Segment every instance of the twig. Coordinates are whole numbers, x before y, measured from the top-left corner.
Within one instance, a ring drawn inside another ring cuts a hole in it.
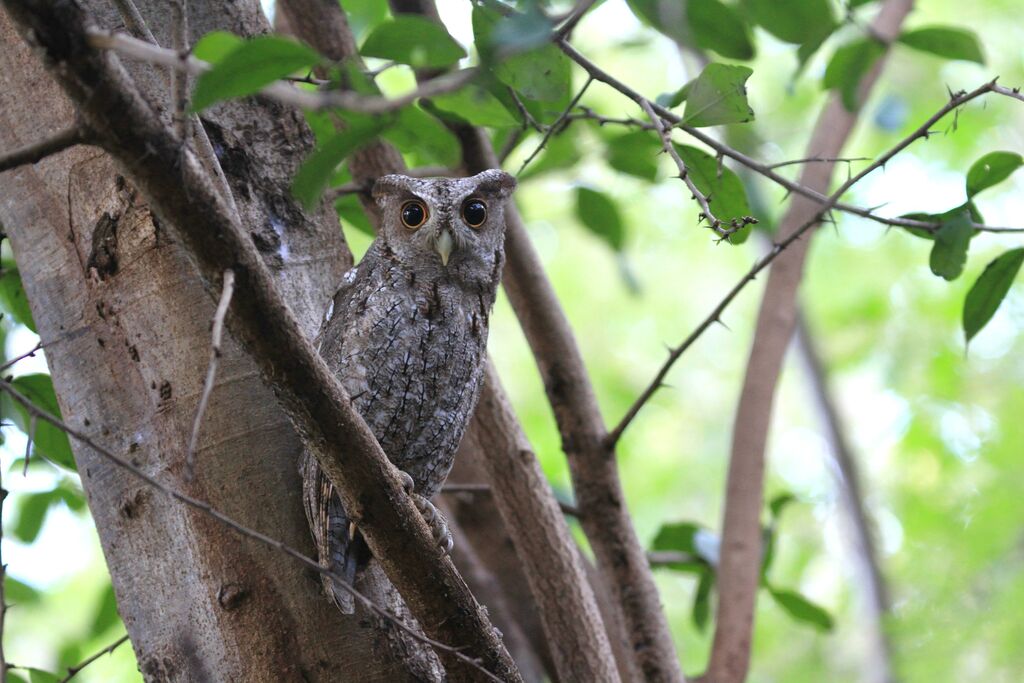
[[[679,177],[690,191],[693,199],[697,202],[701,209],[701,213],[698,217],[698,223],[703,220],[707,220],[711,229],[722,238],[726,238],[749,224],[756,224],[757,220],[750,216],[745,216],[732,220],[729,228],[722,228],[723,221],[716,217],[709,206],[709,198],[701,192],[690,176],[688,169],[672,142],[670,131],[665,126],[660,117],[655,113],[648,100],[643,100],[639,103],[652,122],[659,135],[663,149],[672,159],[679,172]]]
[[[839,197],[855,184],[877,169],[882,167],[896,155],[917,140],[926,137],[934,124],[959,107],[989,92],[996,92],[995,80],[983,85],[968,93],[963,92],[957,93],[941,108],[916,130],[892,147],[863,170],[846,181],[818,208],[813,218],[803,223],[786,238],[774,244],[769,252],[756,261],[752,267],[726,295],[712,311],[680,345],[671,349],[668,357],[651,382],[636,400],[607,438],[609,444],[615,444],[643,406],[662,385],[669,370],[682,354],[706,329],[719,320],[722,313],[743,288],[750,282],[781,253],[821,220],[835,205]]]
[[[23,471],[23,476],[27,476],[33,442],[35,438],[37,423],[35,416],[31,416],[26,434],[26,441]]]
[[[27,164],[34,164],[47,157],[65,150],[76,145],[89,143],[89,139],[82,126],[76,125],[61,131],[49,138],[20,148],[0,156],[0,173]]]
[[[395,625],[419,641],[450,654],[476,669],[492,680],[502,681],[482,667],[477,660],[461,653],[461,648],[450,646],[431,639],[405,624],[403,620],[375,603],[356,589],[341,576],[331,571],[303,553],[281,542],[242,524],[212,507],[206,502],[180,492],[164,484],[135,465],[95,442],[92,438],[38,407],[29,399],[16,390],[8,381],[0,379],[0,390],[4,391],[31,415],[57,428],[116,466],[128,472],[158,491],[181,503],[198,510],[217,520],[238,533],[282,552],[317,572],[330,578],[367,608]]]
[[[587,90],[594,79],[589,77],[576,95],[559,117],[547,130],[540,142],[530,155],[524,160],[516,174],[517,176],[522,174],[528,164],[542,151],[552,136],[559,131],[571,111],[578,103]]]
[[[34,357],[37,352],[43,349],[44,344],[40,340],[32,349],[13,358],[4,363],[0,368],[0,373],[4,372],[9,369],[22,360],[30,357]]]
[[[453,72],[428,80],[413,90],[393,98],[373,95],[363,95],[347,90],[311,91],[296,88],[286,81],[277,81],[262,89],[260,93],[282,103],[309,110],[323,110],[336,108],[366,114],[384,114],[398,110],[422,98],[430,98],[458,90],[468,84],[477,76],[478,70],[474,67]],[[89,45],[98,49],[113,50],[129,58],[182,70],[194,76],[200,75],[211,68],[210,64],[193,56],[182,59],[172,50],[167,50],[123,34],[91,29],[87,31]]]
[[[188,126],[189,122],[189,117],[186,112],[188,104],[188,84],[189,78],[187,70],[180,68],[172,68],[170,72],[171,90],[171,99],[173,106],[173,125],[178,136],[183,142],[189,138]],[[181,61],[188,57],[188,9],[187,0],[172,0],[170,4],[171,14],[171,39],[172,47]]]
[[[807,158],[797,159],[775,163],[765,166],[769,169],[773,169],[792,165],[812,163],[831,163],[842,162],[848,164],[855,161],[871,161],[870,157],[809,157]]]
[[[493,489],[489,484],[481,483],[456,483],[454,484],[446,484],[441,488],[441,493],[448,495],[471,494],[482,494],[493,495]],[[569,516],[579,516],[579,509],[573,504],[555,498],[562,513]]]
[[[67,668],[67,674],[61,679],[59,683],[66,683],[74,677],[85,668],[105,655],[110,655],[120,646],[129,640],[129,636],[126,634],[114,642],[75,665]]]
[[[596,0],[579,0],[567,16],[564,21],[554,34],[554,38],[558,40],[565,38],[569,36],[586,13],[595,4]]]
[[[191,481],[194,476],[195,456],[198,446],[199,436],[203,419],[214,384],[219,360],[222,354],[221,347],[224,326],[224,322],[234,291],[235,276],[233,270],[226,270],[223,274],[221,296],[213,318],[210,356],[206,375],[192,428],[191,435],[186,455],[186,479]]]
[[[113,0],[125,23],[126,28],[137,38],[144,40],[154,45],[158,44],[154,35],[150,30],[144,19],[133,0]]]

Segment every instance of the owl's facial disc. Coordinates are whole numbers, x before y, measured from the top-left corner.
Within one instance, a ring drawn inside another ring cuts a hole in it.
[[[452,250],[454,246],[454,242],[450,230],[446,229],[442,229],[438,235],[434,238],[433,243],[434,248],[440,257],[443,266],[447,266]]]

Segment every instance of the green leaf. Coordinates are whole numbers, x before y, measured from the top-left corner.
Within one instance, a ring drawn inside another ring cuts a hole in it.
[[[811,625],[822,631],[831,631],[834,626],[833,619],[826,610],[808,600],[797,592],[783,589],[769,588],[769,592],[778,605],[794,619]]]
[[[33,587],[14,578],[9,575],[4,575],[4,596],[9,605],[24,605],[38,603],[42,598],[42,593]]]
[[[437,68],[451,66],[467,55],[465,50],[452,38],[441,24],[419,16],[402,15],[394,19],[384,22],[375,28],[364,42],[360,52],[364,56],[388,59],[418,68]]]
[[[836,21],[829,0],[745,0],[744,5],[752,19],[770,33],[781,40],[795,44],[804,44],[811,38],[829,34],[836,25]]]
[[[685,3],[688,22],[694,44],[699,48],[713,50],[723,56],[731,59],[748,60],[755,56],[755,50],[746,24],[737,10],[719,0],[689,0]]]
[[[30,683],[59,683],[62,679],[61,677],[41,669],[32,668],[22,669],[28,671]]]
[[[117,603],[112,585],[108,584],[103,590],[96,605],[91,625],[88,631],[93,636],[101,635],[113,626],[121,621],[117,609]]]
[[[694,523],[688,522],[676,522],[663,525],[657,533],[652,545],[654,550],[672,550],[697,555],[698,553],[695,543],[696,534],[702,527]]]
[[[967,343],[989,322],[1006,296],[1024,261],[1024,248],[1016,248],[1005,252],[988,264],[968,293],[964,304],[962,324]]]
[[[859,86],[863,78],[879,58],[884,54],[885,48],[881,43],[871,39],[859,39],[839,47],[833,55],[826,68],[823,84],[826,89],[835,89],[839,91],[845,108],[849,111],[855,111],[858,105]]]
[[[656,136],[647,131],[633,131],[607,139],[607,161],[610,166],[618,171],[650,181],[654,181],[657,177],[658,171],[658,155],[662,147]]]
[[[320,56],[306,45],[274,35],[265,35],[246,41],[227,54],[209,71],[203,74],[197,81],[192,100],[192,111],[199,111],[221,100],[249,95],[257,92],[265,86],[298,70],[310,68],[321,60]]]
[[[488,90],[478,85],[472,84],[455,92],[442,95],[431,99],[431,105],[444,112],[473,125],[488,127],[510,127],[519,125],[519,120]]]
[[[494,70],[497,78],[523,96],[531,100],[567,102],[571,94],[571,63],[567,56],[554,45],[546,45],[521,54],[514,55],[498,64]]]
[[[237,35],[226,31],[213,31],[202,36],[192,49],[192,54],[199,59],[214,64],[221,62],[226,56],[244,43],[244,39]]]
[[[915,49],[950,59],[969,61],[984,65],[985,61],[980,44],[975,33],[968,30],[949,27],[928,27],[905,32],[897,39],[903,44]]]
[[[769,506],[772,517],[776,519],[780,516],[785,507],[796,501],[796,497],[791,493],[788,492],[777,495],[770,501]]]
[[[751,210],[743,184],[737,175],[725,166],[720,169],[716,158],[695,147],[683,145],[674,146],[687,167],[690,177],[701,192],[709,198],[710,207],[717,218],[728,224],[751,214]],[[751,226],[748,225],[729,237],[728,241],[733,244],[739,244],[745,241],[750,233]]]
[[[50,507],[57,500],[51,491],[26,494],[22,497],[22,501],[18,508],[18,514],[15,522],[11,530],[12,535],[20,541],[30,544],[35,541],[42,527]]]
[[[353,194],[349,194],[338,198],[335,202],[335,206],[340,218],[347,223],[358,230],[372,237],[374,236],[374,231],[357,196]]]
[[[754,120],[754,113],[747,101],[745,83],[753,71],[747,67],[712,63],[705,67],[701,74],[693,81],[686,96],[686,107],[683,118],[683,123],[697,127],[747,122]]]
[[[625,233],[625,227],[616,204],[607,194],[584,187],[578,187],[576,194],[576,209],[578,218],[587,229],[607,242],[615,251],[621,251],[624,245]]]
[[[344,0],[344,12],[354,36],[363,36],[370,28],[379,24],[388,16],[388,3],[377,0]]]
[[[577,141],[576,128],[570,127],[551,137],[540,154],[519,176],[520,182],[544,173],[573,167],[582,157]]]
[[[38,332],[22,285],[18,269],[5,267],[0,274],[0,308],[7,315],[16,322],[24,325],[34,332]]]
[[[73,471],[76,467],[68,438],[65,432],[43,420],[37,420],[34,432],[33,449],[55,463]],[[27,398],[38,408],[60,418],[61,414],[50,376],[45,374],[29,374],[20,376],[12,380],[13,387]],[[31,421],[27,411],[20,403],[15,402],[14,419],[19,428],[28,433]]]
[[[962,272],[965,264],[971,238],[974,232],[969,214],[965,209],[956,213],[944,221],[941,228],[935,232],[935,237],[929,260],[930,267],[933,273],[950,281],[956,279]]]
[[[1020,154],[1004,151],[997,151],[984,155],[973,164],[968,172],[966,179],[966,191],[969,198],[981,191],[995,185],[1004,180],[1018,168],[1024,165],[1024,159]]]
[[[711,605],[711,595],[715,582],[715,575],[710,569],[706,569],[701,575],[695,592],[692,610],[692,619],[697,629],[701,632],[705,631],[709,620]]]
[[[367,144],[391,123],[392,119],[385,117],[379,117],[372,120],[359,122],[341,131],[318,148],[305,160],[294,178],[292,189],[294,196],[308,209],[314,206],[327,186],[340,163],[355,150]]]
[[[676,91],[671,93],[664,93],[655,98],[658,104],[666,108],[673,108],[683,103],[687,98],[692,87],[694,81],[690,81]]]
[[[457,166],[461,159],[459,141],[447,126],[443,124],[435,117],[414,106],[410,106],[399,110],[395,123],[384,131],[383,137],[394,144],[402,153],[415,155],[420,165],[437,165],[447,167]]]

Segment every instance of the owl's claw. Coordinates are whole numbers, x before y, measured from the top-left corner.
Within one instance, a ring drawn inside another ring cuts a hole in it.
[[[411,477],[404,471],[400,471],[403,485],[427,524],[431,529],[434,538],[445,554],[449,554],[454,544],[453,538],[443,515],[427,498],[414,492],[414,483]]]

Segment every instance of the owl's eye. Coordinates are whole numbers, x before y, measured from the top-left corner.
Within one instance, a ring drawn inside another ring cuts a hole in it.
[[[416,200],[406,202],[402,205],[400,214],[403,225],[407,228],[414,230],[422,226],[427,219],[428,214],[426,206],[422,201]]]
[[[476,228],[482,225],[486,219],[487,215],[487,208],[485,203],[479,199],[471,198],[464,203],[462,209],[463,218],[470,227]]]

